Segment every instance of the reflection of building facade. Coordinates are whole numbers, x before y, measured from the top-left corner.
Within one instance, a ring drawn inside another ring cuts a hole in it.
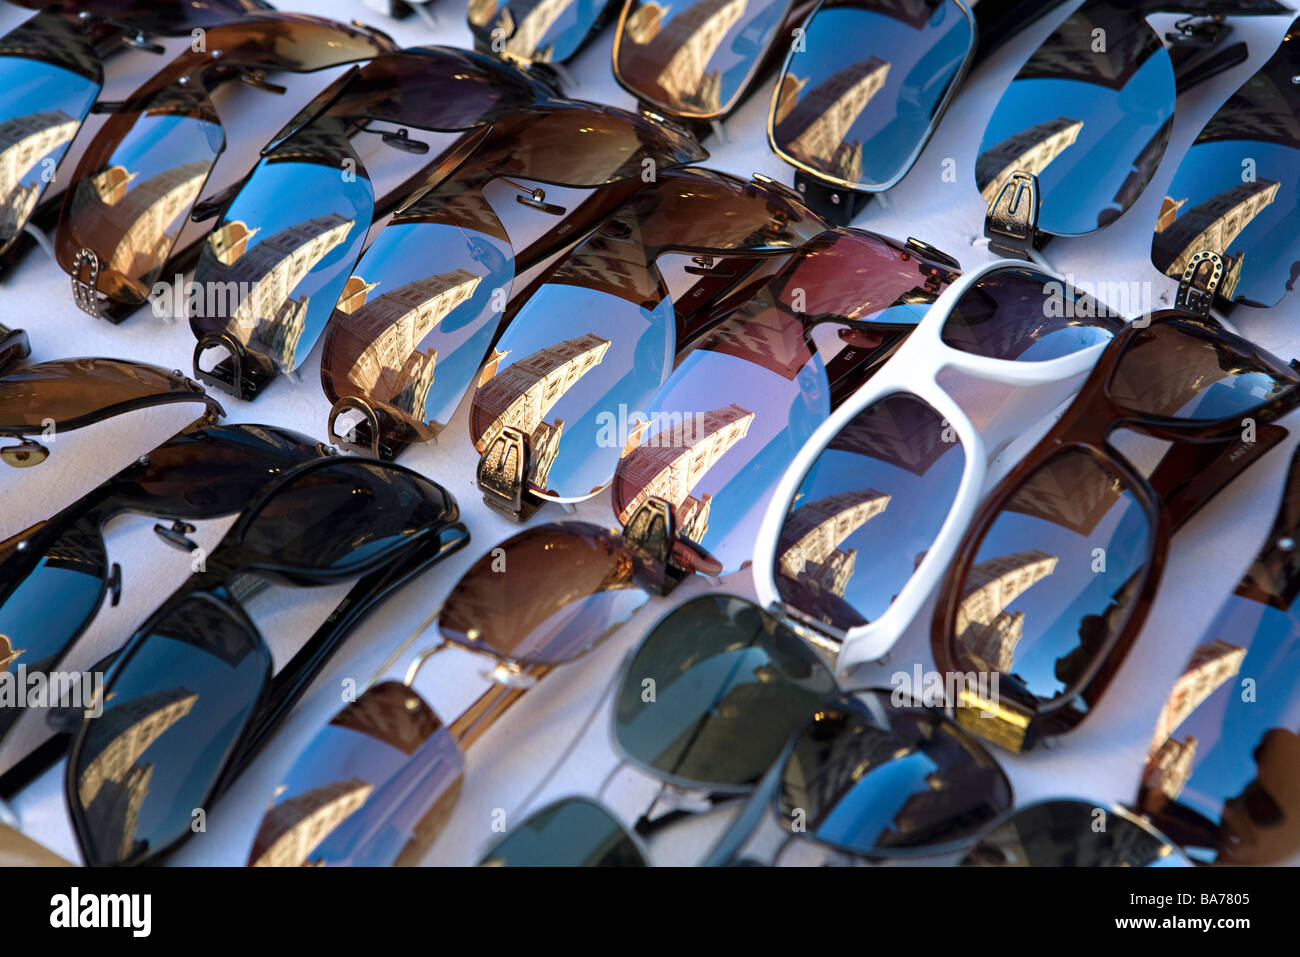
[[[53,110],[18,116],[0,123],[0,202],[4,203],[3,218],[0,222],[0,235],[8,236],[17,232],[28,219],[41,194],[41,184],[23,185],[22,180],[37,164],[54,150],[70,141],[79,129],[80,123],[61,110]]]
[[[676,15],[665,20],[670,8],[653,2],[639,6],[629,18],[624,38],[647,49],[639,57],[648,63],[665,63],[655,80],[667,96],[704,112],[717,111],[722,105],[722,78],[720,70],[707,71],[709,63],[729,32],[745,13],[748,0],[698,0]]]
[[[506,52],[525,58],[550,61],[553,45],[549,44],[544,48],[539,45],[557,21],[570,6],[574,0],[537,0],[529,11],[519,19],[517,27],[511,32],[507,21],[514,19],[509,6],[502,13],[502,27],[509,37],[505,47]]]
[[[784,310],[763,302],[754,302],[738,310],[736,315],[723,322],[702,337],[696,348],[739,358],[781,376],[788,381],[793,381],[812,358],[812,351],[804,333],[804,323]]]
[[[366,803],[374,787],[358,779],[353,778],[313,789],[279,803],[266,814],[255,840],[253,866],[272,866],[295,867],[307,864],[312,851],[345,820]]]
[[[1131,13],[1121,4],[1086,4],[1074,13],[1043,42],[1017,74],[1016,80],[1043,79],[1074,81],[1119,90],[1123,89],[1144,62],[1160,48],[1159,41],[1149,29],[1136,28]]]
[[[148,793],[154,764],[137,765],[139,758],[174,725],[190,713],[199,696],[181,687],[147,694],[108,710],[91,724],[84,746],[91,756],[77,778],[78,798],[101,854],[108,854],[110,847],[120,860],[132,853],[139,812]]]
[[[1151,744],[1146,773],[1146,785],[1159,790],[1172,799],[1177,798],[1190,775],[1198,739],[1191,736],[1181,741],[1173,738],[1174,731],[1217,690],[1238,674],[1246,654],[1246,649],[1219,639],[1198,645],[1181,676],[1176,681],[1159,716]]]
[[[1083,126],[1083,121],[1060,118],[1035,125],[1004,140],[979,155],[976,164],[976,180],[980,187],[981,196],[987,205],[993,202],[1012,173],[1019,171],[1039,176],[1059,156],[1076,141]]]
[[[505,427],[515,427],[530,438],[530,481],[539,488],[545,488],[546,478],[557,454],[563,427],[563,419],[550,424],[543,421],[554,405],[584,376],[602,361],[610,345],[610,341],[593,334],[587,334],[540,350],[500,370],[477,391],[471,415],[480,437],[476,445],[480,452],[488,448]]]
[[[939,415],[918,400],[895,396],[879,402],[860,413],[839,431],[827,446],[830,450],[846,452],[883,461],[918,475],[924,475],[946,453],[956,448],[961,455],[961,446]]]
[[[860,182],[862,175],[862,144],[860,140],[849,141],[849,137],[858,119],[869,103],[884,86],[890,69],[889,63],[873,56],[839,70],[803,96],[774,130],[778,142],[794,157],[852,182]]]
[[[1280,187],[1280,182],[1264,179],[1238,184],[1213,196],[1177,218],[1175,222],[1162,229],[1158,225],[1153,247],[1158,267],[1169,276],[1181,277],[1192,257],[1202,250],[1214,251],[1227,258],[1225,274],[1219,286],[1219,294],[1230,299],[1240,277],[1244,254],[1228,257],[1228,247],[1256,216],[1276,200]],[[1165,198],[1166,205],[1175,202],[1170,198]]]
[[[1125,491],[1119,481],[1108,474],[1099,473],[1099,467],[1090,459],[1080,458],[1081,453],[1067,453],[1060,458],[1037,470],[1022,484],[1005,508],[1010,511],[1031,516],[1070,530],[1082,536],[1089,536]],[[1179,371],[1184,378],[1188,371],[1185,367]]]
[[[261,230],[261,226],[250,229],[244,221],[234,220],[224,223],[210,234],[207,241],[210,249],[220,264],[230,266],[247,252],[248,242]]]
[[[780,573],[788,578],[815,585],[821,590],[843,597],[855,570],[857,549],[844,550],[839,547],[863,525],[886,510],[892,497],[873,489],[835,494],[800,506],[785,520],[778,545]]]
[[[223,258],[231,261],[212,271],[211,282],[233,284],[234,294],[226,299],[239,302],[232,315],[234,329],[247,341],[256,338],[283,367],[291,367],[298,343],[304,330],[309,297],[290,299],[294,289],[323,258],[345,241],[354,221],[334,212],[296,224],[272,235],[248,249],[246,244],[232,243],[229,234],[209,246],[220,263]],[[238,298],[245,289],[247,294]]]
[[[199,195],[211,167],[210,161],[198,161],[174,167],[131,187],[136,175],[118,167],[111,167],[97,176],[93,182],[107,208],[102,213],[120,233],[109,259],[109,268],[129,277],[148,275],[162,264],[175,237],[165,231],[186,213]]]
[[[482,278],[462,269],[457,269],[403,285],[360,306],[348,322],[348,329],[360,342],[369,343],[353,363],[348,377],[371,397],[422,419],[426,400],[433,381],[437,354],[435,349],[420,351],[420,344],[446,315],[473,296]]]
[[[636,493],[619,512],[619,520],[625,524],[641,505],[651,497],[660,498],[673,506],[679,533],[693,542],[700,542],[707,530],[712,495],[706,493],[698,499],[692,495],[693,489],[729,450],[745,437],[754,419],[754,413],[734,404],[698,415],[691,415],[654,435],[649,443],[637,446],[625,455],[618,468],[618,482],[636,489]]]
[[[966,653],[989,671],[1010,672],[1014,663],[1015,649],[1023,634],[1024,614],[1021,610],[1009,615],[1005,609],[1033,585],[1054,572],[1060,559],[1035,550],[987,560],[972,567],[966,579],[966,591],[957,611],[955,627],[956,635]]]

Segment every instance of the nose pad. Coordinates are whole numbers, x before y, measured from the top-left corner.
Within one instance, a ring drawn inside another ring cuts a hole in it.
[[[521,204],[552,215],[564,215],[567,211],[566,207],[545,202],[546,192],[538,187],[529,193],[516,196],[516,201]]]
[[[121,589],[122,577],[120,563],[114,562],[111,567],[106,583],[112,607],[116,607],[119,603],[121,595]]]
[[[7,465],[17,468],[28,468],[39,464],[48,458],[49,452],[47,448],[39,443],[32,440],[24,440],[15,445],[0,448],[0,457]]]
[[[154,532],[171,546],[187,552],[193,552],[199,547],[189,536],[197,529],[194,525],[178,520],[172,522],[171,526],[165,526],[160,523],[154,525]]]
[[[511,662],[501,662],[491,669],[480,672],[481,677],[509,688],[527,689],[532,687],[538,682],[536,677],[524,671],[521,665]]]
[[[129,36],[123,37],[123,42],[133,48],[147,52],[161,55],[166,53],[166,48],[162,45],[152,41],[144,31],[139,31],[133,36]]]

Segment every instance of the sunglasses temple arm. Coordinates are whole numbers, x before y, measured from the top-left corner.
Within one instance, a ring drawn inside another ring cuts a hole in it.
[[[671,810],[653,819],[649,818],[650,810],[641,815],[634,825],[635,832],[643,838],[649,838],[657,834],[675,822],[688,818],[695,818],[702,814],[706,814],[742,799],[746,801],[750,800],[750,795],[737,795],[729,793],[712,792],[704,796],[705,808],[679,808]]]
[[[972,71],[989,58],[1009,40],[1057,7],[1063,4],[1066,0],[977,0],[971,6],[976,25],[977,48],[970,67]]]
[[[1239,475],[1287,436],[1288,432],[1282,425],[1258,425],[1254,442],[1237,437],[1210,443],[1177,443],[1167,452],[1150,476],[1150,484],[1163,503],[1169,517],[1171,533],[1178,530]]]
[[[223,791],[253,759],[338,649],[347,635],[367,614],[392,593],[448,554],[467,543],[470,537],[464,526],[458,523],[443,529],[418,551],[380,568],[360,580],[303,647],[274,678],[263,707],[250,724],[250,729],[224,770],[218,792]]]
[[[772,804],[778,791],[789,748],[787,748],[762,778],[747,804],[730,827],[716,843],[701,866],[712,867],[728,866],[738,860],[741,850],[757,829],[765,812]]]

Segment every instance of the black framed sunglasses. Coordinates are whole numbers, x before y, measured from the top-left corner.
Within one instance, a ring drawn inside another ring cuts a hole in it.
[[[0,668],[13,673],[21,664],[28,675],[53,671],[83,633],[106,598],[116,607],[123,587],[121,567],[108,559],[103,529],[113,518],[128,511],[159,518],[154,530],[166,544],[192,553],[199,547],[187,536],[195,530],[190,522],[240,512],[263,488],[296,466],[333,452],[308,436],[271,426],[242,424],[217,426],[192,425],[48,519],[0,543]],[[0,739],[19,717],[17,709],[0,709]]]
[[[85,714],[68,747],[65,798],[86,863],[119,865],[152,862],[190,836],[191,810],[209,805],[249,763],[357,623],[390,593],[469,540],[453,498],[432,481],[401,467],[337,455],[299,465],[262,490],[198,571],[135,631],[105,677],[99,717]],[[264,638],[245,610],[245,602],[266,583],[311,586],[359,579],[328,619],[278,672]]]

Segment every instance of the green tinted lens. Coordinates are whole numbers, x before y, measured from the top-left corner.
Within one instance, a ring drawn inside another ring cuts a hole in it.
[[[483,858],[479,866],[557,866],[574,867],[646,866],[647,862],[629,832],[599,804],[585,799],[566,799],[545,808],[514,829]]]
[[[794,732],[806,725],[817,708],[836,693],[834,678],[815,653],[785,626],[749,601],[729,596],[706,596],[687,602],[668,615],[645,639],[625,674],[616,704],[613,733],[627,758],[675,782],[716,790],[750,788],[770,767]]]

